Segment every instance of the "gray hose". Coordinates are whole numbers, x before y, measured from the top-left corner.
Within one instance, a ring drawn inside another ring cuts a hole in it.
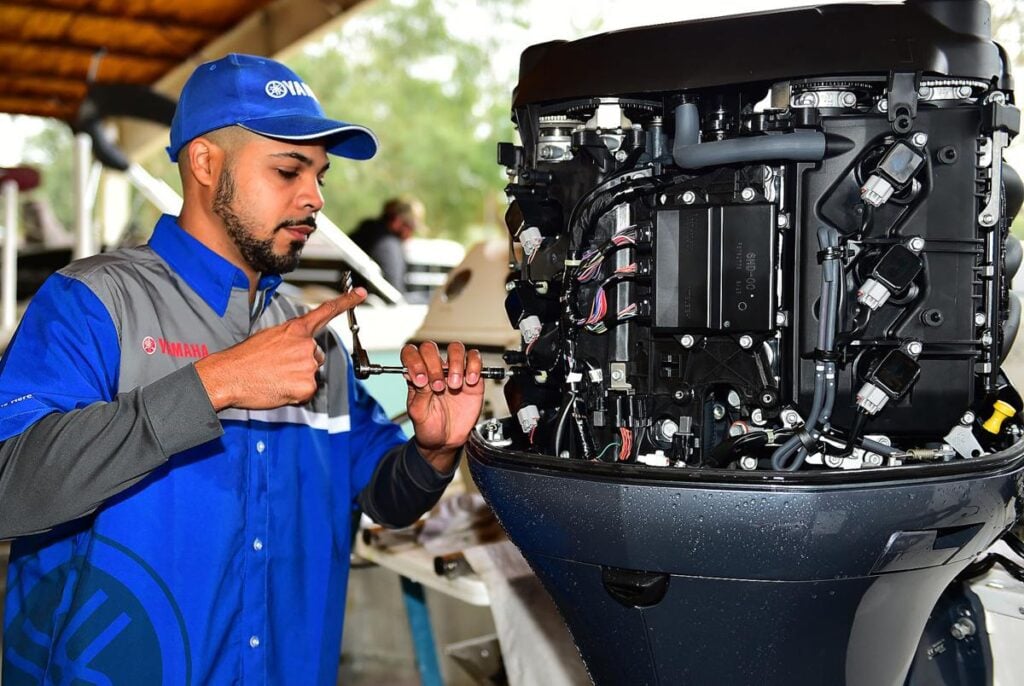
[[[699,114],[697,106],[691,103],[685,103],[678,106],[675,111],[675,137],[673,145],[673,156],[676,155],[677,150],[700,143]]]
[[[786,134],[762,135],[699,143],[699,113],[695,104],[685,103],[675,109],[676,134],[673,144],[673,160],[681,169],[695,169],[713,166],[768,160],[817,161],[824,159],[826,150],[826,137],[820,132],[802,130]]]
[[[870,439],[862,438],[860,441],[861,447],[873,453],[887,457],[891,457],[900,453],[898,449],[892,447]]]
[[[819,307],[818,349],[830,353],[834,346],[835,331],[838,319],[839,283],[840,270],[834,257],[823,261]],[[816,438],[820,434],[816,431],[819,420],[829,421],[835,398],[835,364],[831,362],[815,364],[814,392],[810,409],[805,422],[805,430]],[[771,459],[773,468],[779,470],[795,471],[802,465],[808,454],[799,437],[795,435],[774,451]],[[838,246],[838,233],[834,228],[823,226],[817,232],[819,247],[824,250]],[[796,456],[791,464],[786,464],[795,451]]]

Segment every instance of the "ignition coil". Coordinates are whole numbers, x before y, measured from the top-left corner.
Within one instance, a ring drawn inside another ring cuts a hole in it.
[[[857,291],[857,301],[876,311],[893,295],[903,291],[910,285],[920,272],[923,266],[920,253],[926,243],[922,237],[913,237],[904,244],[892,246],[875,266],[870,276]]]
[[[901,190],[907,186],[925,161],[924,152],[901,141],[896,143],[890,148],[861,188],[861,198],[872,207],[878,207],[887,202],[894,192]],[[928,138],[923,134],[915,134],[912,140],[924,143]]]
[[[899,400],[917,380],[920,374],[920,366],[916,359],[922,350],[922,344],[918,341],[910,341],[900,348],[891,351],[870,371],[865,382],[856,395],[856,403],[860,411],[868,415],[874,415],[884,407],[889,400]]]

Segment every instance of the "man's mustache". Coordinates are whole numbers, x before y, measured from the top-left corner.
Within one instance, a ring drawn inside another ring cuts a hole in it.
[[[301,226],[307,226],[314,230],[317,228],[315,216],[312,215],[306,218],[295,220],[287,220],[281,223],[275,228],[275,232],[287,228]]]

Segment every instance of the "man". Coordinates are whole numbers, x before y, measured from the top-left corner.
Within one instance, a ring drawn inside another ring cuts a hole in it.
[[[379,217],[362,221],[351,235],[351,239],[379,265],[385,278],[408,299],[425,301],[425,297],[408,290],[406,283],[407,264],[405,258],[402,244],[416,233],[423,233],[425,226],[425,209],[421,201],[409,196],[389,199],[383,206]]]
[[[267,58],[233,55],[199,66],[183,89],[167,150],[181,170],[184,202],[180,217],[161,217],[149,245],[74,262],[49,280],[35,296],[0,366],[0,537],[23,536],[13,543],[5,621],[4,686],[45,683],[173,684],[335,684],[350,547],[349,519],[356,504],[384,524],[408,525],[435,502],[454,472],[455,456],[480,411],[483,387],[479,352],[449,345],[447,376],[436,345],[406,346],[400,357],[409,370],[408,408],[416,434],[408,443],[354,377],[347,355],[326,324],[366,296],[360,288],[305,313],[276,293],[282,273],[294,268],[323,203],[319,187],[329,166],[328,155],[364,160],[376,153],[377,139],[364,127],[327,119],[308,87],[291,70]]]

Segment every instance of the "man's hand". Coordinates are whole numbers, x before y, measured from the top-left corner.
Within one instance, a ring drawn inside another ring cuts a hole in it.
[[[269,409],[307,402],[317,391],[316,371],[325,361],[324,353],[313,338],[324,329],[330,320],[362,302],[366,296],[365,288],[356,288],[337,298],[327,301],[305,314],[277,326],[260,331],[241,343],[197,361],[195,367],[216,411],[229,407],[248,409]]]
[[[482,360],[478,350],[471,350],[467,353],[462,343],[451,343],[448,347],[448,375],[444,375],[442,361],[437,345],[431,341],[417,347],[411,344],[404,346],[400,357],[408,372],[408,392],[407,409],[414,428],[417,448],[438,472],[448,472],[451,468],[457,451],[465,442],[481,411],[483,399],[484,382],[480,375]]]

